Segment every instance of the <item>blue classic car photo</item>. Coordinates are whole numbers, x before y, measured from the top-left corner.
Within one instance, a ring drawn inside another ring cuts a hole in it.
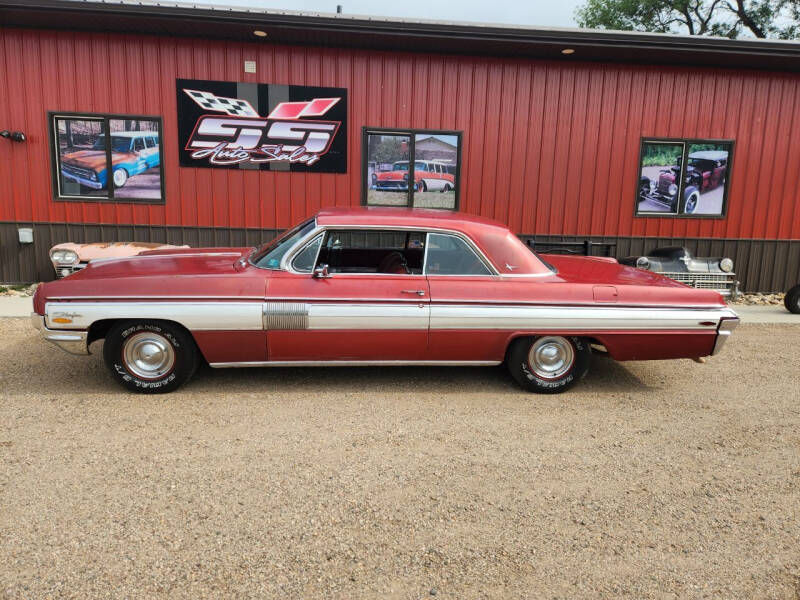
[[[123,188],[130,178],[160,165],[159,135],[154,131],[128,131],[111,133],[112,178],[115,188]],[[108,177],[106,163],[106,143],[105,134],[100,134],[90,150],[78,150],[61,156],[61,174],[65,179],[74,181],[85,187],[97,190],[106,189]]]

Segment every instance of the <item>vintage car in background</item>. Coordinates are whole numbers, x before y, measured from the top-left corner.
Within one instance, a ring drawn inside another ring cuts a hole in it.
[[[91,263],[70,277],[40,285],[34,296],[33,323],[46,339],[71,352],[88,355],[91,342],[104,338],[103,357],[112,376],[127,389],[142,392],[168,392],[188,381],[202,359],[213,367],[405,365],[488,366],[505,363],[514,379],[527,391],[550,393],[564,391],[581,379],[589,368],[593,347],[618,360],[697,358],[717,354],[740,320],[715,291],[694,289],[657,274],[618,264],[614,258],[536,255],[504,225],[469,215],[424,209],[363,208],[359,209],[326,209],[260,248],[218,248],[154,251],[142,256]]]
[[[89,261],[97,259],[120,258],[135,256],[147,251],[173,249],[190,247],[185,245],[180,246],[165,244],[142,242],[97,242],[95,243],[64,243],[55,245],[50,249],[49,254],[57,278],[62,278],[86,267]]]
[[[800,284],[797,285],[786,292],[784,300],[784,303],[787,310],[795,314],[800,314]]]
[[[728,152],[724,151],[699,151],[689,154],[684,186],[685,214],[695,213],[701,194],[716,188],[724,183],[727,168]],[[640,200],[650,200],[668,207],[671,212],[677,212],[678,205],[679,181],[681,168],[679,159],[676,165],[660,171],[657,182],[646,176],[640,177],[639,196]]]
[[[116,188],[123,187],[131,177],[160,165],[160,152],[157,132],[118,132],[111,134],[112,179]],[[61,174],[66,179],[75,181],[85,187],[93,189],[106,189],[107,179],[105,134],[100,134],[91,150],[79,150],[65,154],[61,158]]]
[[[633,256],[620,259],[621,264],[633,266],[660,274],[695,288],[714,290],[724,296],[736,299],[739,294],[739,283],[734,272],[734,264],[731,258],[706,258],[694,257],[687,248],[678,246],[655,248],[647,256]]]
[[[419,160],[414,162],[414,190],[422,192],[429,191],[447,192],[455,189],[455,178],[452,167],[448,163],[437,161],[425,161]],[[378,190],[395,191],[407,191],[409,178],[409,161],[398,161],[393,164],[392,170],[374,173],[372,177],[373,187]]]

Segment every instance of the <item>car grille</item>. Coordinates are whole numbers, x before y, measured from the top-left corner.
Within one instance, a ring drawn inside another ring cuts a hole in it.
[[[407,182],[403,181],[378,181],[375,186],[379,189],[405,189],[407,186]]]
[[[718,291],[724,295],[731,295],[735,296],[738,292],[738,283],[736,279],[735,273],[699,273],[677,272],[661,272],[660,274],[677,281],[698,289],[706,289]]]
[[[56,277],[60,279],[61,278],[66,277],[86,267],[88,263],[86,262],[80,262],[80,263],[68,265],[54,265],[56,273]]]
[[[74,176],[89,180],[93,179],[94,173],[91,169],[88,169],[68,164],[62,164],[62,170],[66,173],[70,174]]]

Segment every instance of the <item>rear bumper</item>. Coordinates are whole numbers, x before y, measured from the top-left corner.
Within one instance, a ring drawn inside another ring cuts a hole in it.
[[[729,318],[723,318],[720,323],[717,330],[717,336],[711,355],[715,355],[719,354],[735,328],[739,325],[740,321],[739,317],[733,317]]]
[[[45,325],[44,317],[35,313],[31,313],[31,320],[33,327],[40,331],[44,339],[58,346],[67,352],[72,354],[83,355],[89,355],[87,340],[88,340],[88,332],[84,330],[54,330],[48,329]]]

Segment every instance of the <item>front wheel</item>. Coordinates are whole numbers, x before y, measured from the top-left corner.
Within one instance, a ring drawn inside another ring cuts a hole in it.
[[[112,375],[121,385],[129,390],[141,393],[164,393],[173,391],[189,380],[196,370],[198,363],[198,352],[191,335],[181,328],[173,324],[160,321],[129,321],[120,323],[112,328],[106,336],[103,352],[105,362]]]
[[[521,338],[514,341],[509,349],[507,357],[507,365],[511,374],[524,390],[539,393],[560,393],[572,387],[585,375],[589,368],[591,357],[591,350],[587,341],[581,338],[556,336],[543,336],[532,338]]]
[[[796,314],[800,314],[800,285],[798,285],[788,291],[785,296],[784,303],[786,308],[792,313]]]
[[[117,188],[123,187],[127,182],[129,176],[127,171],[123,168],[119,168],[113,172],[113,178],[114,186]]]

